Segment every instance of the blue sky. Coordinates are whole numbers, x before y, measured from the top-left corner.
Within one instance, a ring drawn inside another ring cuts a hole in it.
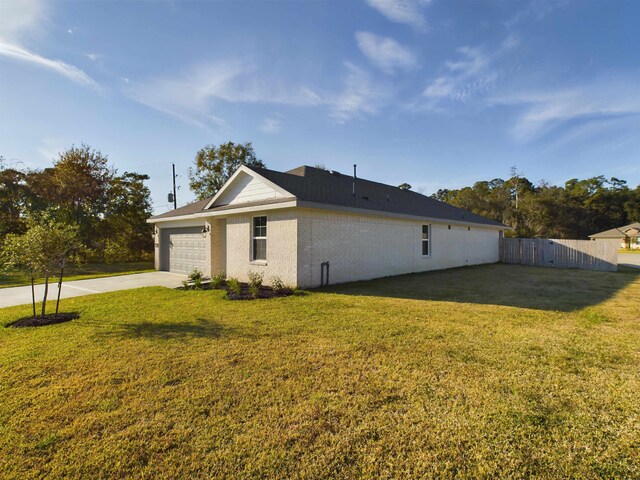
[[[603,174],[627,179],[632,187],[640,183],[640,1],[443,0],[249,1],[74,1],[0,0],[0,152],[13,166],[44,167],[64,148],[85,142],[107,154],[118,171],[132,170],[149,174],[156,213],[166,210],[173,161],[180,176],[179,205],[190,201],[187,172],[197,150],[207,144],[250,141],[270,169],[285,170],[303,164],[319,164],[348,173],[355,162],[362,177],[393,184],[408,182],[425,193],[468,185],[479,179],[506,178],[512,165],[531,180],[557,182]]]

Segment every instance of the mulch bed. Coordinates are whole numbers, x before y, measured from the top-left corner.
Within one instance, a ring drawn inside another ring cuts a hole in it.
[[[28,327],[35,327],[44,326],[67,322],[79,318],[79,314],[75,311],[70,313],[58,313],[57,316],[54,314],[46,314],[45,316],[25,317],[7,325],[7,327],[17,328]]]
[[[226,298],[230,300],[247,300],[264,299],[290,296],[294,294],[294,290],[290,289],[284,289],[276,291],[268,286],[261,286],[257,297],[254,297],[250,292],[248,283],[241,283],[241,290],[240,294],[230,291],[225,281],[223,286],[218,288],[214,288],[210,281],[206,281],[201,284],[200,290],[227,290]],[[196,290],[195,286],[191,283],[177,288],[179,290]]]
[[[275,291],[270,287],[266,286],[261,286],[257,297],[255,297],[250,293],[248,284],[242,283],[241,286],[241,290],[240,294],[227,290],[226,298],[230,300],[250,300],[266,298],[286,297],[294,294],[294,291],[290,289],[286,289]]]

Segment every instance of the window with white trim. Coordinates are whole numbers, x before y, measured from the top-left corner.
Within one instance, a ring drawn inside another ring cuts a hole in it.
[[[266,261],[267,227],[267,216],[253,217],[252,234],[252,260]]]
[[[422,255],[427,256],[431,255],[430,241],[431,225],[422,225]]]

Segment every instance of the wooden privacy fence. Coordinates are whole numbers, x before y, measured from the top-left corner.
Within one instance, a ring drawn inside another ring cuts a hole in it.
[[[617,271],[617,248],[619,242],[615,241],[566,240],[554,239],[522,238],[502,238],[500,246],[500,261],[504,263],[529,265],[562,268],[572,268],[605,271]]]

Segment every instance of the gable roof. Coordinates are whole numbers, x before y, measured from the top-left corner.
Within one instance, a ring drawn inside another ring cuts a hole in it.
[[[439,219],[445,221],[471,223],[509,228],[500,223],[424,195],[408,190],[360,178],[355,180],[355,197],[353,193],[353,176],[307,166],[302,166],[285,172],[261,168],[251,167],[251,170],[296,197],[298,202],[313,204],[389,213]],[[178,209],[152,218],[164,218],[182,215],[199,212],[214,211],[227,207],[223,205],[206,208],[207,204],[213,204],[212,197],[181,208],[194,207],[183,213]]]
[[[353,208],[455,221],[460,221],[490,225],[502,226],[502,224],[416,192],[360,178],[355,180],[355,197],[353,193],[353,177],[351,176],[307,166],[302,166],[283,173],[265,169],[254,169],[259,173],[291,193],[300,200],[320,204]]]
[[[589,238],[608,238],[619,239],[628,236],[638,236],[640,233],[640,222],[636,222],[628,225],[608,230],[591,235],[589,235]]]

